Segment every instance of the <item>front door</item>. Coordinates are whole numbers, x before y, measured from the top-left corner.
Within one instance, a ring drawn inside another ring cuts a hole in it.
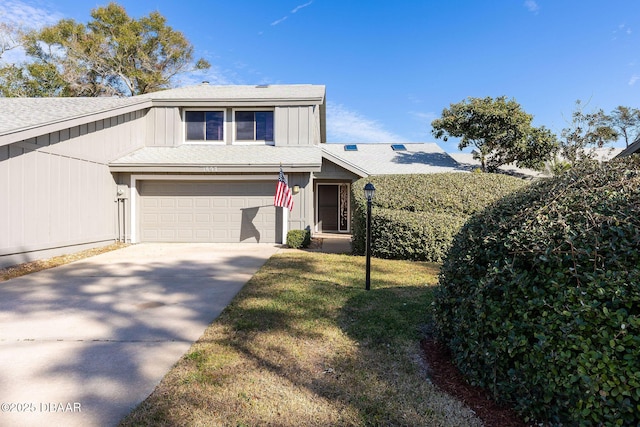
[[[318,185],[318,204],[319,208],[318,213],[318,224],[319,232],[334,232],[338,231],[338,185]]]
[[[349,188],[348,184],[318,184],[317,189],[317,232],[349,232]]]

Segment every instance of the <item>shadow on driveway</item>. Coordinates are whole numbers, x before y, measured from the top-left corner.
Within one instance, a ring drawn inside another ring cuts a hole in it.
[[[49,425],[82,426],[114,426],[132,409],[147,397],[172,366],[190,347],[251,277],[279,249],[276,245],[256,244],[138,244],[66,265],[6,281],[0,284],[0,401],[3,405],[0,415],[0,425],[33,426]]]

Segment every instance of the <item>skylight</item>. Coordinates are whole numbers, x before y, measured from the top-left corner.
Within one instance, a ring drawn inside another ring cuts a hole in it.
[[[407,150],[404,144],[392,144],[391,146],[392,150],[397,151],[405,151]]]
[[[348,144],[350,145],[345,145],[344,148],[345,151],[358,151],[357,145],[353,144]]]

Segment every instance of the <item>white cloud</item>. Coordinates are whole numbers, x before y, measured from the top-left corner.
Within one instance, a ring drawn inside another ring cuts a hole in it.
[[[535,0],[526,0],[524,3],[524,5],[529,11],[533,13],[537,13],[539,10],[540,9],[539,6]]]
[[[0,21],[16,25],[30,29],[36,29],[48,25],[52,25],[64,17],[59,12],[52,10],[33,6],[27,2],[19,0],[4,0],[2,8],[0,11]]]
[[[18,0],[4,0],[0,13],[0,22],[5,23],[14,28],[24,30],[29,30],[38,29],[48,25],[52,25],[62,19],[63,15],[56,11],[44,8],[32,6],[29,2]],[[14,64],[22,62],[27,59],[26,53],[22,47],[17,47],[7,51],[2,55],[1,62],[4,64]]]
[[[289,17],[287,16],[284,17],[279,19],[275,21],[270,24],[271,26],[275,26],[281,23],[287,19]]]
[[[328,103],[327,108],[327,142],[350,142],[354,143],[377,142],[406,142],[402,137],[384,129],[383,125],[373,120],[367,118],[355,111],[350,110],[342,104]]]
[[[311,5],[313,2],[313,0],[304,4],[296,6],[291,12],[293,14],[297,12],[301,9]]]
[[[293,14],[297,13],[299,10],[309,6],[313,3],[313,0],[312,0],[308,2],[297,6],[293,9],[291,10],[290,14],[283,17],[275,21],[274,21],[269,25],[274,26],[275,26],[280,24],[286,20],[290,16]]]
[[[634,74],[630,79],[628,83],[629,86],[633,86],[639,79],[640,81],[640,75],[636,74]]]

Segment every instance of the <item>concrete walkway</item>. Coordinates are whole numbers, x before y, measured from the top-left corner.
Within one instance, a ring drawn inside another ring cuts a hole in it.
[[[0,426],[113,426],[150,394],[158,383],[264,262],[279,250],[278,246],[251,244],[138,244],[73,263],[0,283]]]
[[[319,238],[322,242],[321,247],[315,250],[319,252],[341,254],[352,254],[351,241],[351,235],[347,234],[338,234],[322,233],[314,235],[315,238]]]

